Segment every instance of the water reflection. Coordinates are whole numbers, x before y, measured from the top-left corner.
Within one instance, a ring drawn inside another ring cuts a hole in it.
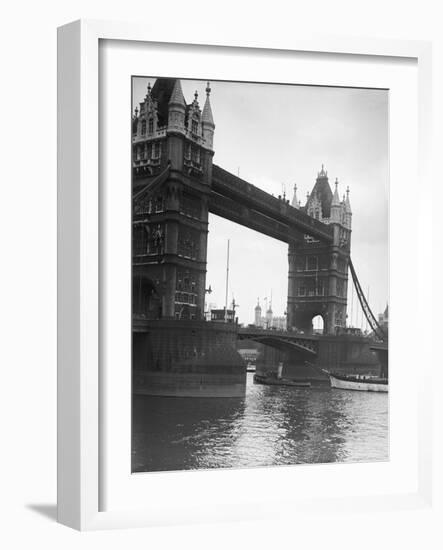
[[[241,399],[134,397],[133,420],[133,471],[161,471],[206,468],[245,467],[289,464],[388,460],[388,394],[322,389],[311,389],[254,385],[249,374],[246,397]]]

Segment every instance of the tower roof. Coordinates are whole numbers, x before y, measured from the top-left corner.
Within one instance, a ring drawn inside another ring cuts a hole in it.
[[[333,195],[329,183],[327,175],[327,171],[324,170],[324,165],[322,165],[322,169],[319,173],[314,186],[310,195],[310,197],[316,196],[320,202],[322,210],[322,214],[323,218],[330,218],[330,209],[332,201]]]
[[[157,105],[158,121],[159,126],[163,126],[167,124],[168,120],[169,101],[176,85],[177,79],[165,78],[158,78],[155,83],[152,89],[151,94],[153,98],[157,101]],[[180,89],[181,91],[181,84]]]
[[[186,104],[182,89],[180,80],[178,78],[175,82],[174,87],[172,92],[168,103],[171,104],[180,105],[186,108]]]
[[[214,123],[211,106],[210,101],[210,94],[211,90],[209,81],[208,83],[207,81],[206,94],[206,98],[202,114],[202,122],[205,123],[215,126]]]

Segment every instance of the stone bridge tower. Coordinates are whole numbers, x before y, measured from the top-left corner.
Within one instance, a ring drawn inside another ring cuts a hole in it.
[[[323,334],[336,334],[340,328],[346,326],[347,288],[348,278],[348,265],[350,254],[352,215],[349,197],[349,187],[341,202],[338,193],[338,183],[336,179],[334,194],[331,190],[327,173],[322,166],[311,193],[307,195],[306,205],[302,207],[296,196],[296,188],[292,205],[303,210],[311,216],[333,227],[333,244],[327,244],[305,235],[289,244],[288,309],[288,330],[295,329],[308,333],[313,331],[312,319],[318,315],[323,318]]]
[[[149,319],[178,319],[197,320],[203,318],[204,310],[208,217],[208,200],[212,176],[213,140],[215,127],[210,104],[210,88],[208,82],[204,107],[200,108],[197,91],[190,105],[185,101],[180,80],[174,79],[158,78],[152,88],[148,84],[146,97],[134,111],[132,125],[133,181],[133,314]]]

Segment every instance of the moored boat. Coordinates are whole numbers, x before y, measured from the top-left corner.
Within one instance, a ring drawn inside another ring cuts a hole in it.
[[[388,378],[382,378],[369,376],[355,375],[349,375],[333,373],[329,373],[331,386],[333,388],[350,390],[380,392],[388,392]]]
[[[287,386],[302,387],[307,388],[311,386],[310,382],[298,381],[283,378],[279,378],[274,375],[266,375],[254,374],[253,380],[255,384],[274,385],[280,385]]]

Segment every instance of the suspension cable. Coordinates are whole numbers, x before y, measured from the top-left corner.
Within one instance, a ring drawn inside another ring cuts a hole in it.
[[[386,335],[384,331],[378,322],[371,310],[363,292],[351,259],[349,259],[349,265],[352,277],[358,298],[363,312],[370,326],[374,333],[377,338],[383,341],[386,339]]]

